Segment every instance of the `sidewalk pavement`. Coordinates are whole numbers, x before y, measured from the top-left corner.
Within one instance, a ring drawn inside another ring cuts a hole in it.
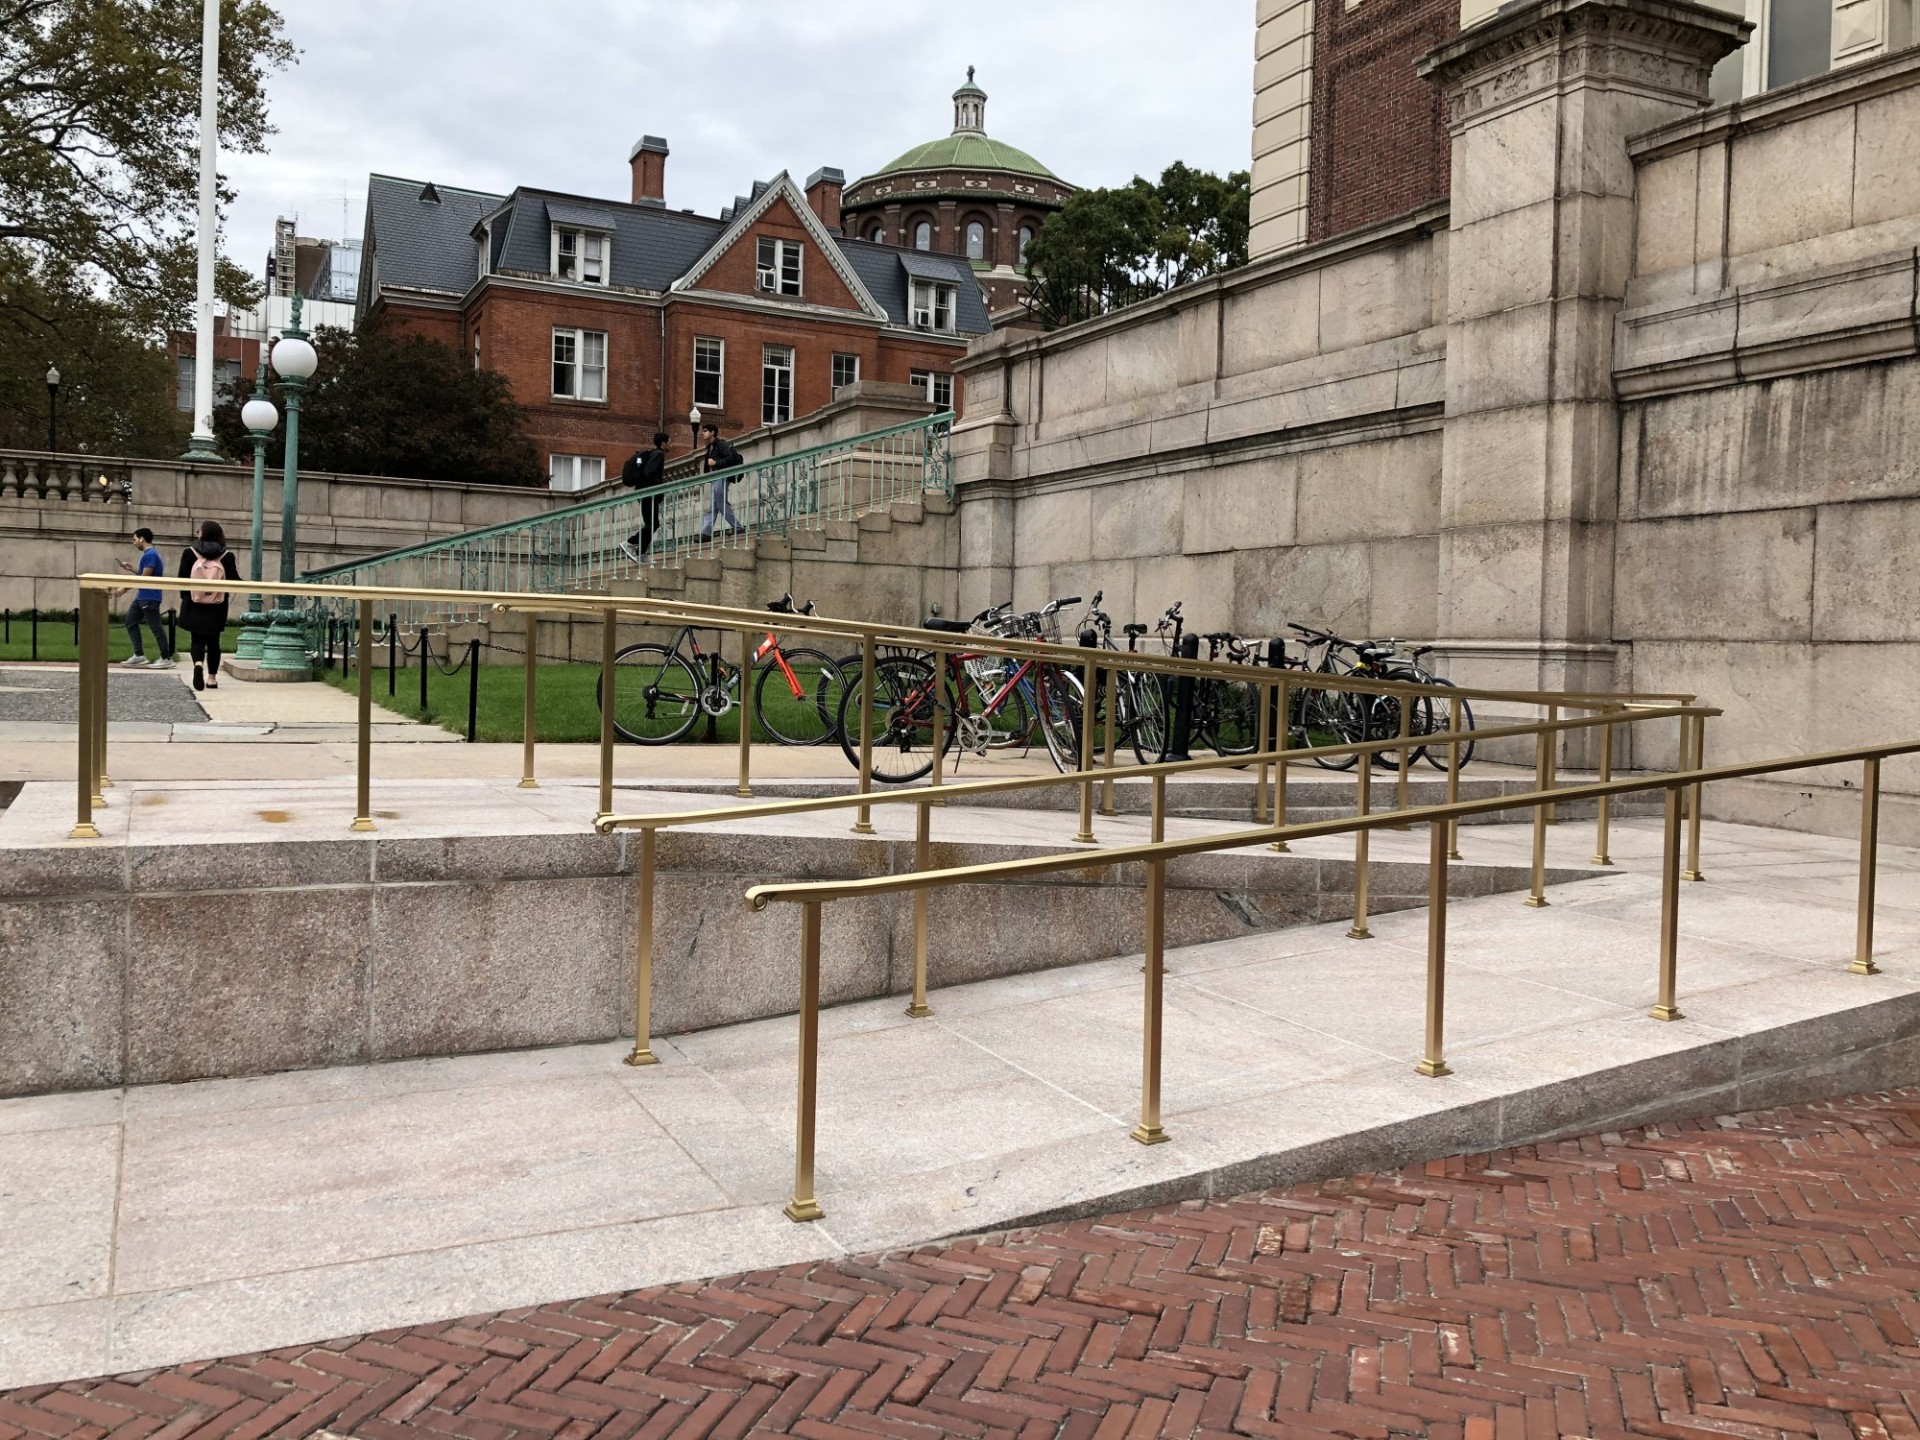
[[[0,1237],[0,1386],[127,1371],[764,1267],[800,1265],[1050,1217],[1211,1195],[1646,1120],[1765,1107],[1824,1085],[1851,1091],[1911,1080],[1920,998],[1920,851],[1882,849],[1879,976],[1845,974],[1853,939],[1855,842],[1709,823],[1703,842],[1706,882],[1683,887],[1678,1022],[1653,1022],[1660,919],[1658,822],[1623,818],[1614,829],[1619,873],[1551,888],[1549,909],[1526,909],[1513,894],[1457,901],[1450,910],[1446,1078],[1420,1077],[1427,917],[1419,910],[1376,917],[1372,944],[1347,940],[1343,921],[1176,950],[1168,957],[1165,1144],[1144,1148],[1127,1137],[1139,1108],[1141,989],[1139,956],[935,990],[932,1019],[907,1019],[898,997],[833,1008],[822,1017],[818,1191],[826,1219],[796,1226],[781,1214],[792,1174],[796,1040],[791,1017],[655,1039],[660,1066],[628,1069],[625,1042],[0,1101]],[[1524,861],[1528,828],[1492,825],[1470,835],[1475,859]],[[1512,1199],[1593,1198],[1587,1181],[1543,1175]],[[1563,825],[1549,836],[1554,865],[1584,864],[1591,831]],[[1424,836],[1379,834],[1381,860],[1424,852]],[[1607,1233],[1570,1254],[1619,1256],[1621,1240]],[[1137,1312],[1117,1277],[1116,1323]],[[1529,1262],[1555,1273],[1568,1253],[1557,1249]]]

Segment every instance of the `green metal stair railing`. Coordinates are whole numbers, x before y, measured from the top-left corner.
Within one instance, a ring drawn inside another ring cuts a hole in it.
[[[706,475],[602,499],[305,573],[302,581],[383,587],[555,593],[607,590],[613,583],[729,550],[751,550],[760,538],[852,519],[933,492],[952,495],[951,411],[920,420],[753,462],[724,474],[738,529],[712,516],[717,475]],[[621,544],[642,529],[643,507],[658,505],[650,550],[636,564]],[[398,618],[403,625],[478,618],[416,604],[401,606]]]

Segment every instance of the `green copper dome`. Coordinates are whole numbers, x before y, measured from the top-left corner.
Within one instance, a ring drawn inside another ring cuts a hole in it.
[[[951,168],[1006,171],[1011,173],[1057,179],[1049,169],[1018,148],[978,133],[958,133],[925,143],[907,151],[877,173],[885,174],[928,169]]]

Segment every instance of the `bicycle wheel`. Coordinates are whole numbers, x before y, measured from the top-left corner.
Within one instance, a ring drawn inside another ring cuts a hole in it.
[[[1040,728],[1049,754],[1061,773],[1078,770],[1080,763],[1080,736],[1084,702],[1080,679],[1063,667],[1046,665],[1039,668],[1037,692]]]
[[[1005,691],[995,704],[990,695],[983,694],[976,679],[969,675],[965,708],[956,721],[960,739],[972,739],[972,749],[1011,749],[1030,744],[1035,723],[1033,708],[1027,700],[1025,687],[1018,683],[1007,685],[1003,678],[1001,689]]]
[[[1209,680],[1202,683],[1208,688],[1203,737],[1207,746],[1221,756],[1248,754],[1253,752],[1258,742],[1258,721],[1259,689],[1249,681],[1236,680]]]
[[[1308,748],[1354,743],[1361,741],[1363,728],[1355,696],[1351,692],[1307,689],[1300,692],[1299,730],[1302,743]],[[1348,770],[1356,767],[1358,756],[1349,753],[1338,755],[1314,755],[1314,762],[1321,767],[1332,770]]]
[[[1133,720],[1130,737],[1137,761],[1142,765],[1160,763],[1166,756],[1170,731],[1169,716],[1170,704],[1167,689],[1167,677],[1157,673],[1148,672],[1130,676],[1127,684],[1132,696]]]
[[[933,764],[932,741],[934,706],[947,703],[937,698],[932,666],[918,657],[895,655],[876,661],[873,680],[871,747],[873,780],[889,784],[905,783],[929,774]],[[856,769],[860,763],[861,727],[865,677],[856,671],[848,676],[837,715],[841,748]],[[945,726],[943,752],[952,745],[952,726]]]
[[[832,740],[837,732],[839,704],[844,683],[838,664],[824,654],[813,649],[799,648],[776,652],[757,668],[754,688],[755,714],[767,735],[782,744],[797,746],[818,745]],[[785,670],[778,660],[785,658]]]
[[[657,644],[636,644],[616,653],[614,671],[613,721],[616,734],[630,743],[655,745],[672,743],[686,736],[701,714],[701,683],[682,656]],[[596,679],[596,706],[604,705],[603,680]]]
[[[1432,708],[1432,716],[1428,733],[1442,733],[1450,728],[1453,697],[1432,697],[1428,703]],[[1435,768],[1444,772],[1449,769],[1448,747],[1442,745],[1437,747],[1426,747],[1426,760]],[[1460,727],[1464,732],[1476,729],[1470,704],[1465,697],[1458,697],[1461,715]],[[1460,768],[1464,770],[1475,752],[1475,741],[1465,741],[1460,746]],[[1429,676],[1428,683],[1453,688],[1453,682]]]

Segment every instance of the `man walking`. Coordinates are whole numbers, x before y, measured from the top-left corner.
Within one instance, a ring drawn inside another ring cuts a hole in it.
[[[731,534],[738,534],[742,529],[730,504],[727,487],[734,476],[730,473],[745,463],[736,448],[719,435],[717,425],[709,423],[702,427],[706,437],[704,469],[714,476],[710,505],[702,530],[702,540],[710,540],[716,521],[724,515]]]
[[[151,668],[172,668],[174,662],[166,630],[162,623],[160,609],[162,594],[158,589],[142,588],[136,590],[126,612],[125,623],[130,637],[133,653],[120,663],[129,667],[147,666],[141,630],[143,622],[151,629],[159,656]],[[141,527],[134,532],[134,543],[139,557],[131,568],[123,560],[121,568],[140,575],[163,575],[165,571],[164,559],[154,545],[154,534],[149,528]]]
[[[620,545],[620,549],[634,564],[641,564],[650,550],[651,539],[658,529],[660,507],[663,497],[659,488],[663,482],[668,436],[663,432],[655,432],[650,449],[636,452],[623,466],[622,484],[640,493],[641,528]]]

